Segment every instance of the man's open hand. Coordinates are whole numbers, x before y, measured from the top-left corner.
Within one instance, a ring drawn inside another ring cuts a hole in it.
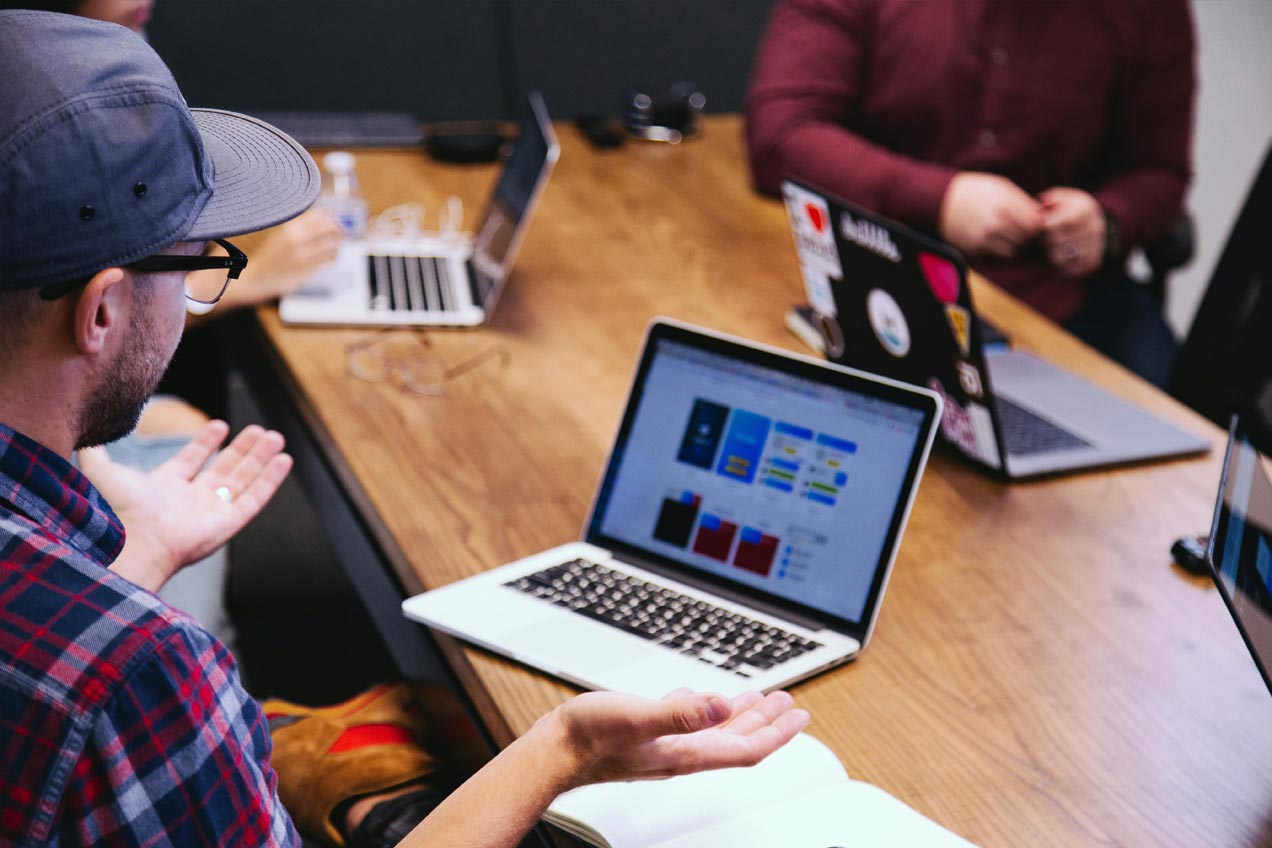
[[[686,689],[674,692],[659,701],[611,692],[586,693],[566,703],[554,713],[561,724],[567,750],[577,762],[575,785],[617,780],[655,779],[705,770],[754,765],[791,740],[809,722],[809,713],[793,708],[791,695],[779,691],[765,696],[753,691],[730,700],[715,694],[695,694]]]
[[[254,425],[244,429],[223,451],[216,452],[230,431],[226,423],[214,420],[170,459],[152,471],[143,472],[112,462],[104,448],[83,449],[79,456],[80,467],[118,515],[126,530],[126,544],[112,569],[145,588],[156,592],[175,572],[217,550],[254,517],[276,492],[293,464],[290,456],[282,452],[284,441],[280,434]]]

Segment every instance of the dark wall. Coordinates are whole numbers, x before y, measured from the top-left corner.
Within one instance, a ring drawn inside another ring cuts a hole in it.
[[[740,111],[754,53],[771,4],[770,0],[517,0],[511,4],[518,78],[523,88],[538,87],[557,114],[568,115],[589,112],[618,113],[621,91],[631,85],[665,87],[680,80],[694,81],[707,96],[709,112]]]
[[[500,101],[500,78],[496,57],[493,0],[158,0],[148,33],[154,47],[170,66],[190,104],[248,111],[276,109],[330,110],[406,110],[426,119],[488,117]]]
[[[511,117],[522,91],[542,89],[553,114],[566,117],[585,112],[617,113],[621,90],[632,85],[664,86],[682,79],[692,80],[707,95],[709,111],[737,111],[741,106],[752,57],[772,0],[159,0],[149,30],[151,42],[168,63],[191,104],[233,109],[406,110],[425,121]]]

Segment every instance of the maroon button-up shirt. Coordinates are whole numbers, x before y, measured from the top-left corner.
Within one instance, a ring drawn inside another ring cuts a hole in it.
[[[941,202],[951,177],[960,170],[1003,174],[1032,195],[1060,185],[1088,190],[1119,225],[1123,246],[1135,245],[1164,232],[1179,215],[1191,171],[1191,135],[1195,82],[1193,25],[1186,0],[781,0],[773,13],[757,57],[747,104],[747,137],[755,183],[761,191],[776,193],[782,176],[793,175],[934,235]],[[1052,318],[1063,321],[1081,305],[1087,285],[1061,277],[1037,244],[1011,261],[979,260],[974,264],[987,276]]]

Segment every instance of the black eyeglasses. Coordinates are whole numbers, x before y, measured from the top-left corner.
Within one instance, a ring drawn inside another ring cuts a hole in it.
[[[228,241],[220,238],[212,240],[226,251],[226,256],[207,255],[189,256],[158,254],[127,263],[126,267],[143,272],[191,272],[224,269],[228,272],[223,279],[186,281],[186,297],[193,302],[208,305],[216,304],[225,293],[230,281],[238,278],[248,262],[248,256]],[[78,280],[45,287],[39,290],[40,297],[46,300],[56,300],[87,284],[88,280]]]

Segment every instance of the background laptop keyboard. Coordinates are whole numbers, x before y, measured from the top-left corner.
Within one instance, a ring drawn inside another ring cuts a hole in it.
[[[1005,445],[1009,455],[1020,456],[1090,447],[1089,443],[1061,427],[998,395],[995,399]]]
[[[822,646],[814,641],[646,581],[580,558],[505,583],[504,585],[614,627],[742,677],[749,677]]]
[[[372,311],[417,311],[444,312],[457,310],[460,306],[449,270],[449,260],[444,257],[368,255],[368,278],[370,282],[370,307]]]
[[[282,111],[262,112],[253,110],[253,115],[268,123],[281,129],[306,148],[377,147],[418,147],[422,145],[423,135],[419,121],[410,114],[403,112],[332,112]]]

